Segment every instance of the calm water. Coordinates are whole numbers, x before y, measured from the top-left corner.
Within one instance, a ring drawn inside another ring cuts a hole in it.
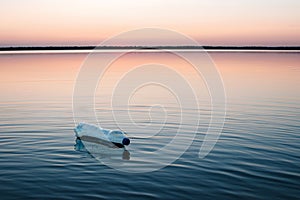
[[[77,74],[87,54],[10,54],[0,55],[0,90],[1,94],[0,105],[0,189],[1,199],[40,198],[80,199],[85,198],[130,198],[205,199],[238,199],[242,198],[271,199],[295,199],[300,197],[300,87],[300,53],[234,53],[209,53],[223,78],[227,96],[227,115],[222,133],[213,150],[203,159],[198,158],[199,148],[202,143],[209,118],[210,108],[207,104],[208,95],[204,86],[200,83],[198,88],[203,98],[199,99],[201,120],[199,131],[187,151],[171,164],[158,170],[145,173],[131,173],[117,170],[100,162],[96,156],[75,147],[76,141],[73,130],[72,95]],[[115,83],[124,71],[128,71],[130,66],[147,63],[154,59],[179,68],[185,64],[176,61],[166,53],[134,53],[114,64],[101,83],[103,85],[96,90],[95,103],[96,114],[102,126],[108,128],[116,128],[119,124],[130,135],[135,137],[128,149],[131,158],[123,160],[122,153],[111,156],[109,152],[103,156],[106,163],[118,156],[120,162],[133,162],[142,163],[147,162],[138,152],[150,152],[159,148],[172,139],[180,124],[180,110],[176,107],[177,103],[176,98],[161,86],[151,85],[138,90],[129,101],[129,109],[122,104],[116,104],[112,110],[117,113],[117,124],[112,112],[111,102],[108,97]],[[193,129],[193,108],[185,108],[181,111],[189,116],[181,131],[189,135]],[[132,128],[126,117],[129,110],[133,120],[143,133]],[[162,71],[150,71],[151,76],[171,78]],[[183,67],[182,73],[187,73],[189,80],[194,80],[193,74]],[[145,71],[137,72],[140,77],[145,77]],[[123,84],[123,91],[132,86]],[[181,99],[183,102],[190,102],[189,98]],[[153,135],[153,130],[158,131],[158,135]],[[170,155],[177,153],[175,148]],[[152,137],[138,138],[147,135]],[[181,87],[179,83],[173,87]]]

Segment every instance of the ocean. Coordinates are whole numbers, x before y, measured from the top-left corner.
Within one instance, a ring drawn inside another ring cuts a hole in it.
[[[202,60],[201,53],[192,51],[183,54],[199,61],[201,76],[197,74],[191,63],[170,52],[130,52],[120,57],[114,52],[98,52],[99,62],[90,62],[87,52],[48,52],[38,51],[25,53],[0,53],[0,189],[1,199],[27,199],[31,198],[46,199],[109,199],[247,199],[296,199],[300,197],[300,54],[296,52],[232,52],[212,51],[207,54],[214,73],[206,73],[205,68],[201,68]],[[78,142],[73,129],[81,121],[98,124],[105,128],[124,130],[131,139],[131,143],[126,149],[126,156],[123,149],[110,149],[102,146],[80,148]],[[100,60],[107,57],[116,59],[110,63]],[[206,137],[209,133],[213,137]],[[102,75],[97,74],[101,70]]]

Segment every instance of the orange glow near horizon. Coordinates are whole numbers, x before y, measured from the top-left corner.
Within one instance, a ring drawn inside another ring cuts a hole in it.
[[[176,0],[163,2],[155,0],[144,2],[135,0],[123,1],[115,0],[107,2],[97,1],[71,1],[67,0],[59,1],[38,1],[30,0],[25,2],[13,0],[1,2],[0,11],[1,15],[0,40],[0,46],[45,45],[84,45],[91,44],[96,45],[105,39],[122,32],[134,29],[150,27],[163,28],[174,30],[192,37],[202,45],[288,45],[293,46],[300,45],[299,0],[275,1],[267,0],[263,2],[257,0],[253,1],[246,0],[242,2],[235,0],[224,1],[216,0],[204,0],[196,1],[192,0],[185,3]],[[153,42],[150,37],[149,43]]]
[[[210,55],[214,62],[218,68],[220,73],[223,78],[226,89],[227,96],[229,99],[240,98],[248,98],[252,97],[257,99],[268,98],[279,98],[283,96],[297,97],[300,95],[293,90],[297,87],[297,83],[299,79],[299,66],[300,58],[298,54],[255,53],[236,53],[232,54],[228,53],[211,53]]]
[[[260,54],[256,53],[209,53],[219,71],[224,82],[224,86],[227,94],[228,100],[253,97],[254,99],[271,98],[275,99],[284,96],[298,98],[300,94],[296,92],[299,80],[299,66],[300,58],[298,54],[288,53],[289,54],[264,53]],[[0,78],[0,89],[2,92],[2,101],[14,99],[17,96],[26,99],[53,98],[66,95],[71,98],[77,74],[87,55],[88,54],[36,54],[26,55],[0,55],[0,65],[1,69]],[[189,64],[171,54],[162,53],[154,54],[149,53],[137,54],[127,54],[112,65],[107,72],[102,80],[102,85],[109,87],[101,91],[101,84],[98,85],[97,95],[109,92],[111,88],[120,78],[122,73],[142,64],[150,64],[157,60],[158,64],[166,65],[175,70],[180,74],[186,77],[192,83],[196,81],[201,84],[196,88],[204,98],[206,95],[206,89],[203,81],[194,76],[194,74]],[[149,72],[145,71],[141,71],[140,77],[159,74],[164,77],[170,77],[161,72],[153,71]]]

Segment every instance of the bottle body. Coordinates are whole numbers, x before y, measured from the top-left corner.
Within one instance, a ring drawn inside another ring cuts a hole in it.
[[[76,136],[80,138],[81,137],[86,136],[93,137],[105,140],[107,140],[107,131],[106,131],[99,127],[91,124],[83,123],[79,123],[74,130],[76,134]]]

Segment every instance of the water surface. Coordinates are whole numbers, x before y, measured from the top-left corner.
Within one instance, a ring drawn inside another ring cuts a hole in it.
[[[217,143],[208,156],[203,159],[198,158],[199,148],[202,144],[210,110],[207,106],[208,94],[203,83],[198,85],[203,99],[199,99],[201,119],[200,129],[192,144],[180,158],[171,164],[156,171],[145,173],[126,173],[104,165],[87,152],[75,150],[76,139],[73,132],[74,124],[72,110],[72,93],[78,71],[87,54],[83,53],[47,54],[0,54],[0,90],[1,94],[0,105],[0,178],[1,182],[0,191],[2,199],[45,198],[79,199],[86,198],[130,198],[221,199],[255,198],[260,199],[299,199],[300,163],[300,135],[300,95],[299,91],[300,79],[300,53],[266,53],[216,52],[210,54],[222,77],[227,96],[227,115],[223,131]],[[132,152],[139,151],[150,152],[163,145],[165,141],[171,140],[180,123],[179,112],[176,99],[163,89],[152,85],[141,90],[130,100],[130,110],[133,120],[140,126],[147,126],[151,121],[151,129],[145,129],[144,135],[151,135],[154,129],[164,127],[162,132],[148,139],[134,139],[128,148],[131,153],[130,159],[123,162],[148,162]],[[122,71],[126,71],[126,67],[145,60],[157,59],[178,67],[183,66],[165,53],[145,53],[133,54],[115,65],[103,81],[105,87],[96,89],[96,113],[102,126],[109,128],[117,128],[107,96],[114,82]],[[121,106],[113,108],[118,112],[121,125],[130,130],[125,116],[129,108]],[[193,124],[186,123],[183,130],[188,135]],[[168,111],[166,115],[159,106],[153,107],[154,103],[164,105]],[[193,116],[194,109],[184,109],[188,116]],[[186,69],[183,73],[190,74],[189,78],[194,79],[193,74]],[[141,134],[128,131],[128,134]],[[191,99],[184,99],[187,103]]]

